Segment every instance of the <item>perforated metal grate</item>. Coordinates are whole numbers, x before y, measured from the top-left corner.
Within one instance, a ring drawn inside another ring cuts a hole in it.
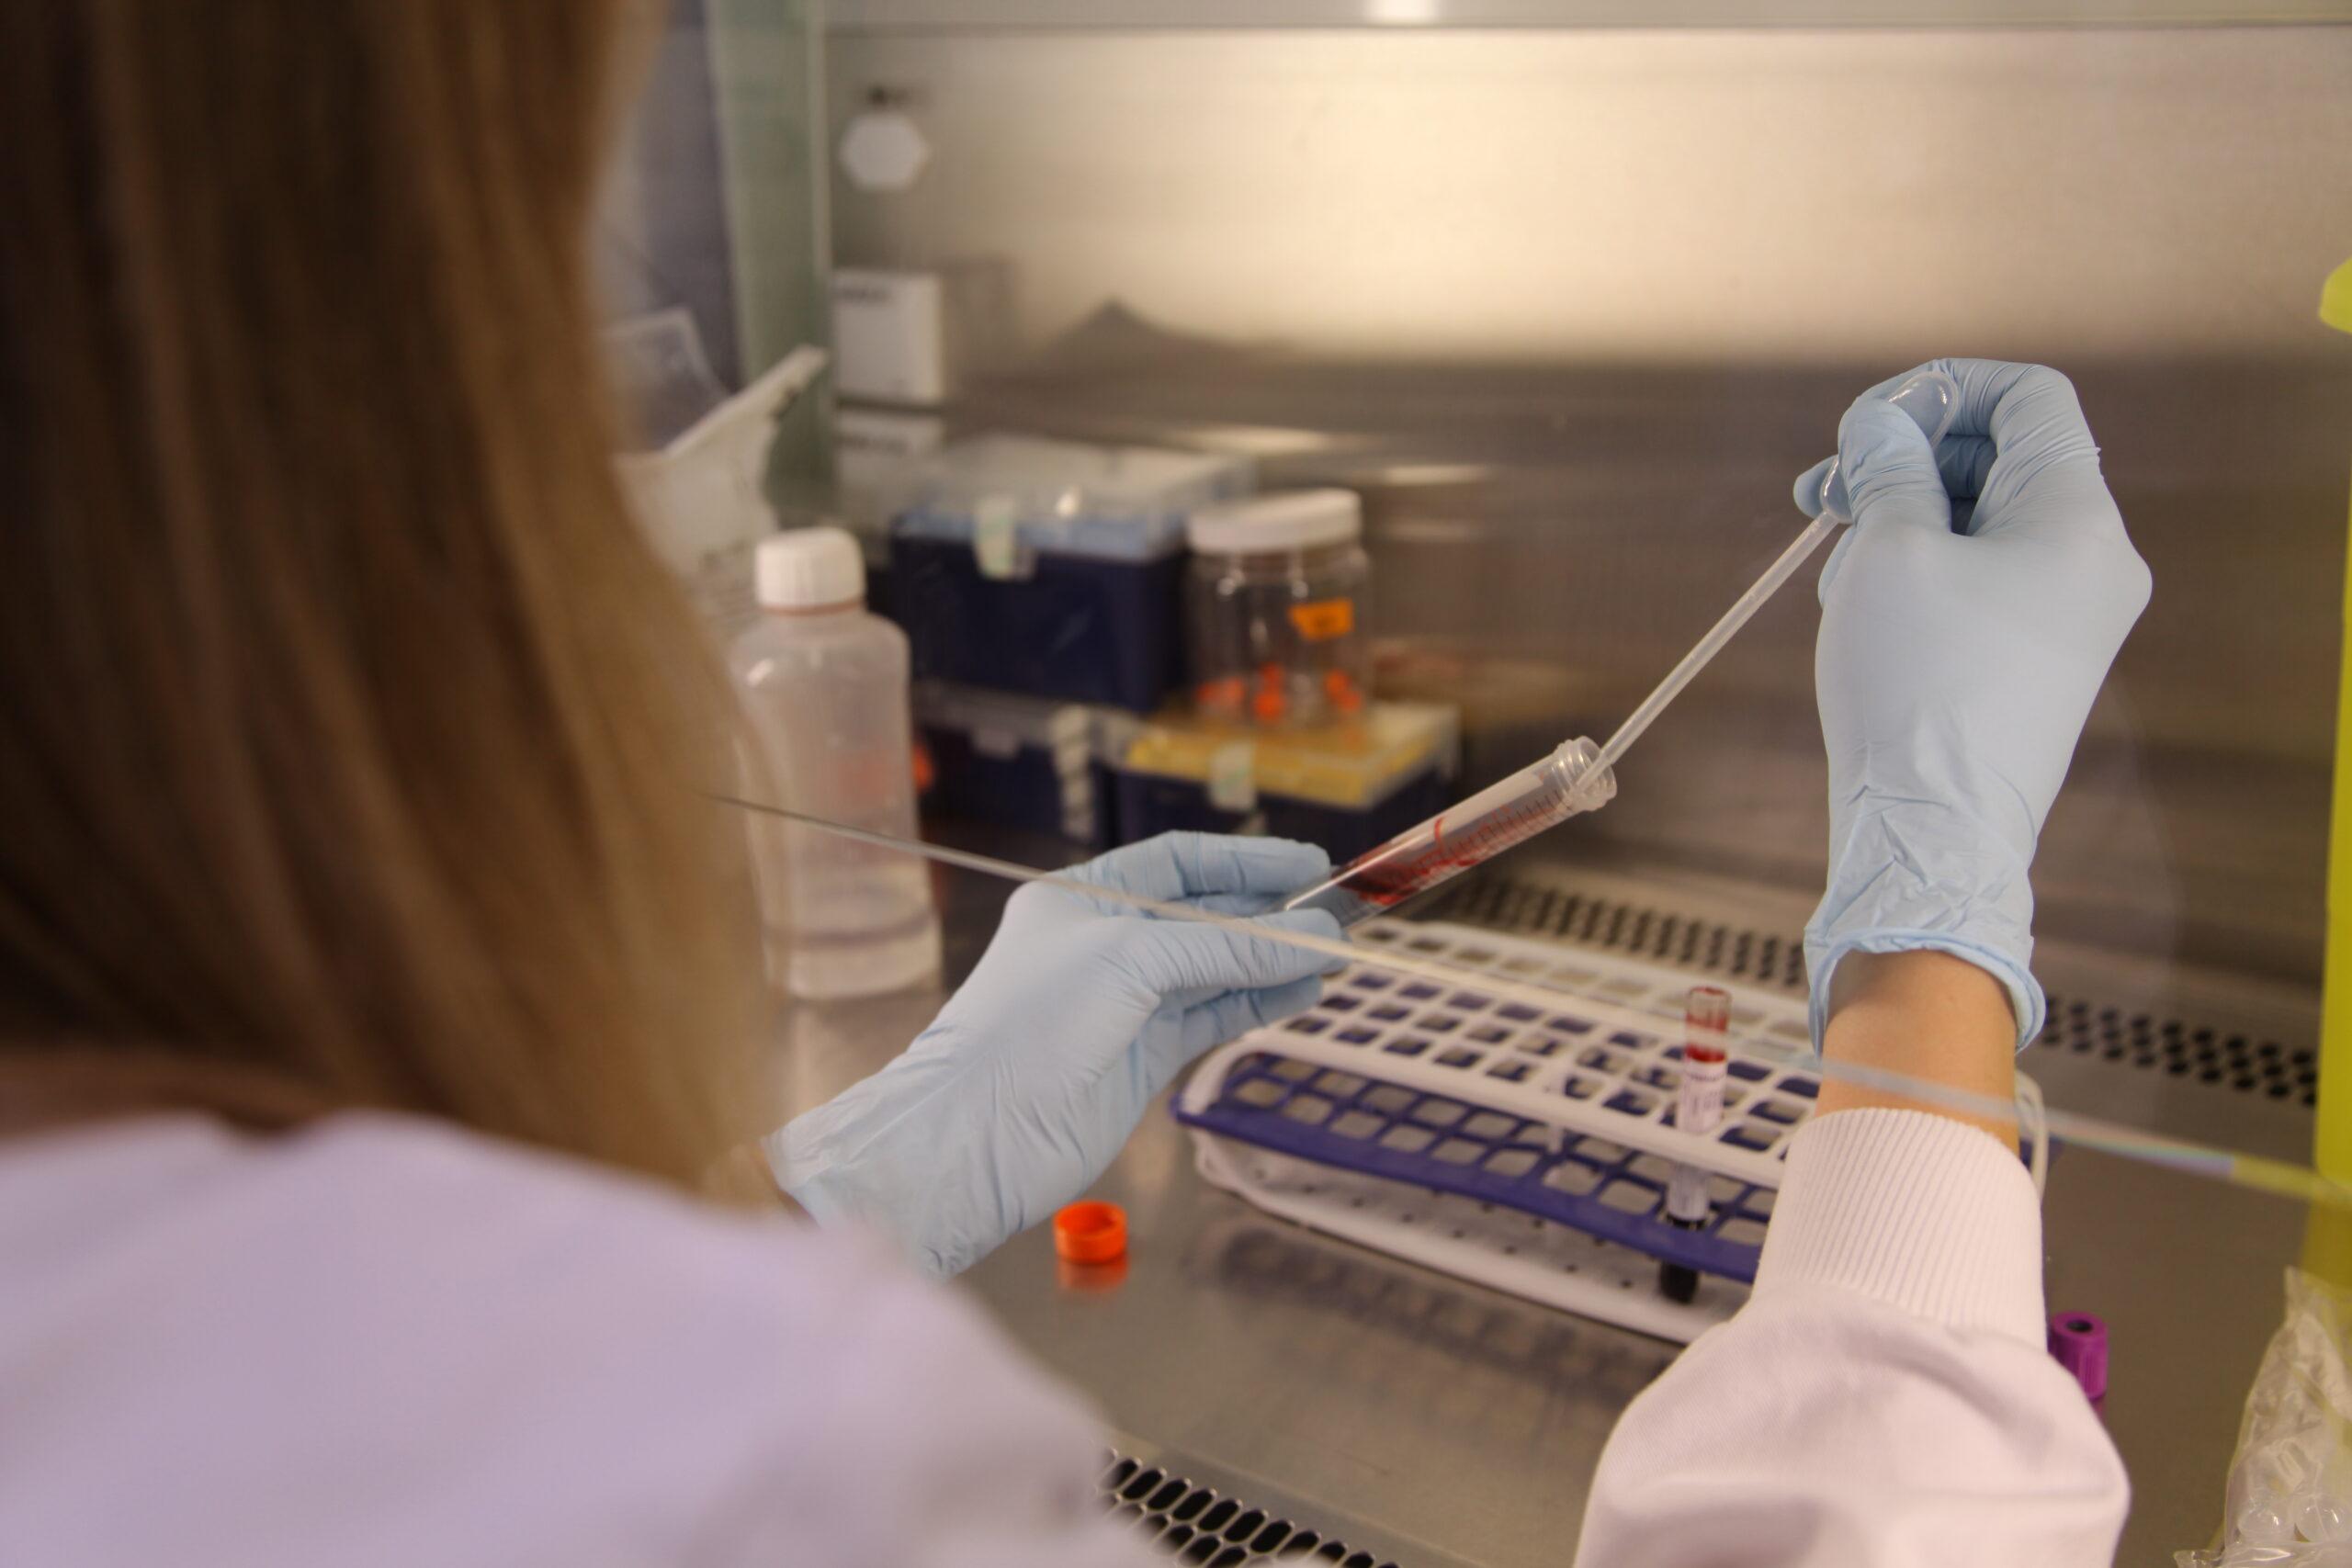
[[[1802,940],[1589,895],[1496,877],[1464,879],[1460,891],[1431,904],[1427,917],[1464,921],[1510,931],[1550,936],[1710,972],[1753,984],[1802,991],[1805,983]]]
[[[1729,923],[1507,877],[1463,877],[1458,891],[1432,902],[1426,916],[1584,943],[1758,984],[1801,992],[1805,983],[1802,939],[1738,927]],[[2048,1025],[2035,1045],[2137,1069],[2158,1071],[2194,1083],[2308,1107],[2316,1105],[2316,1047],[2076,996],[2050,995]]]
[[[1107,1467],[1098,1483],[1098,1492],[1114,1517],[1131,1521],[1137,1533],[1175,1562],[1207,1568],[1238,1568],[1244,1564],[1285,1563],[1335,1565],[1339,1568],[1394,1568],[1397,1566],[1207,1486],[1113,1451],[1106,1455]]]
[[[2049,1022],[2036,1044],[2119,1065],[2163,1072],[2171,1077],[2311,1107],[2315,1105],[2317,1070],[2315,1048],[2212,1028],[2086,999],[2052,994],[2049,998]]]

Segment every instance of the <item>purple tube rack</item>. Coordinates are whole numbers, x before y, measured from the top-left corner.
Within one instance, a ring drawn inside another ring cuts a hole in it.
[[[1316,1008],[1224,1048],[1222,1080],[1195,1081],[1170,1104],[1178,1122],[1218,1136],[1354,1173],[1478,1201],[1561,1224],[1701,1272],[1752,1283],[1777,1189],[1753,1180],[1759,1161],[1779,1162],[1819,1095],[1818,1072],[1740,1047],[1741,1033],[1783,1049],[1805,1039],[1802,1004],[1766,995],[1736,996],[1724,1123],[1711,1135],[1730,1157],[1708,1178],[1711,1218],[1696,1231],[1668,1224],[1660,1216],[1675,1158],[1633,1146],[1672,1124],[1682,1053],[1679,1006],[1694,976],[1604,954],[1441,923],[1377,920],[1358,931],[1357,941],[1464,969],[1464,985],[1358,964],[1332,977]],[[1529,1118],[1478,1094],[1485,1077],[1558,1093],[1576,1103],[1558,1119]],[[1520,996],[1487,995],[1467,971],[1484,972]],[[1409,1085],[1383,1075],[1383,1065],[1414,1061]],[[1445,1092],[1454,1070],[1462,1091]]]
[[[1546,1125],[1475,1103],[1261,1051],[1233,1065],[1216,1101],[1199,1113],[1174,1108],[1178,1121],[1238,1141],[1334,1167],[1487,1201],[1569,1226],[1703,1272],[1751,1282],[1775,1194],[1769,1189],[1719,1176],[1709,1178],[1713,1207],[1705,1227],[1690,1231],[1664,1222],[1661,1204],[1674,1162],[1589,1134],[1563,1131],[1555,1152]]]

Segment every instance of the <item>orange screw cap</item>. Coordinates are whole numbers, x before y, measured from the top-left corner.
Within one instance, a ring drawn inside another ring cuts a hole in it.
[[[1127,1240],[1126,1215],[1119,1206],[1103,1201],[1087,1201],[1070,1204],[1058,1211],[1053,1221],[1056,1250],[1062,1258],[1080,1263],[1104,1263],[1125,1257]]]

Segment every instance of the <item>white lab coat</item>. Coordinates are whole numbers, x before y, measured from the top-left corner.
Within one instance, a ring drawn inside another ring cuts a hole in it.
[[[1627,1410],[1605,1449],[1588,1506],[1578,1561],[1589,1568],[1817,1565],[2087,1568],[2110,1562],[2130,1498],[2121,1461],[2075,1382],[2046,1352],[2038,1199],[2019,1160],[1981,1131],[1927,1113],[1869,1109],[1823,1116],[1794,1138],[1752,1300],[1733,1320],[1703,1336]]]
[[[902,1273],[877,1245],[714,1213],[605,1172],[401,1118],[354,1114],[290,1138],[248,1141],[197,1117],[156,1117],[0,1145],[0,1560],[42,1564],[350,1565],[812,1564],[831,1568],[1091,1568],[1155,1561],[1091,1505],[1099,1449],[1085,1410],[1023,1361],[957,1295]],[[1600,1465],[1581,1551],[1588,1564],[2105,1562],[2126,1506],[2123,1474],[2094,1416],[2039,1348],[2038,1214],[2018,1166],[1979,1133],[1910,1112],[1849,1112],[1800,1136],[1754,1304],[1697,1346],[1631,1409]]]

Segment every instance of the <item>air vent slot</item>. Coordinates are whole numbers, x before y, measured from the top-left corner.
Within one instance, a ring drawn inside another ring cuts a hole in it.
[[[1801,992],[1805,983],[1801,938],[1757,931],[1679,912],[1498,877],[1463,880],[1470,885],[1430,906],[1425,918],[1456,920],[1523,934],[1547,936],[1713,973],[1752,984]]]
[[[1096,1490],[1112,1517],[1131,1522],[1136,1533],[1171,1561],[1199,1568],[1232,1568],[1268,1563],[1301,1564],[1315,1568],[1393,1568],[1396,1565],[1213,1488],[1111,1450]]]
[[[1502,877],[1462,878],[1463,886],[1432,903],[1426,916],[1590,945],[1748,983],[1800,992],[1805,984],[1802,939],[1794,933],[1770,932],[1676,910]],[[2288,1044],[2262,1034],[2073,995],[2050,995],[2048,1026],[2036,1044],[2116,1066],[2159,1072],[2188,1083],[2309,1107],[2315,1106],[2317,1066],[2314,1044]]]

